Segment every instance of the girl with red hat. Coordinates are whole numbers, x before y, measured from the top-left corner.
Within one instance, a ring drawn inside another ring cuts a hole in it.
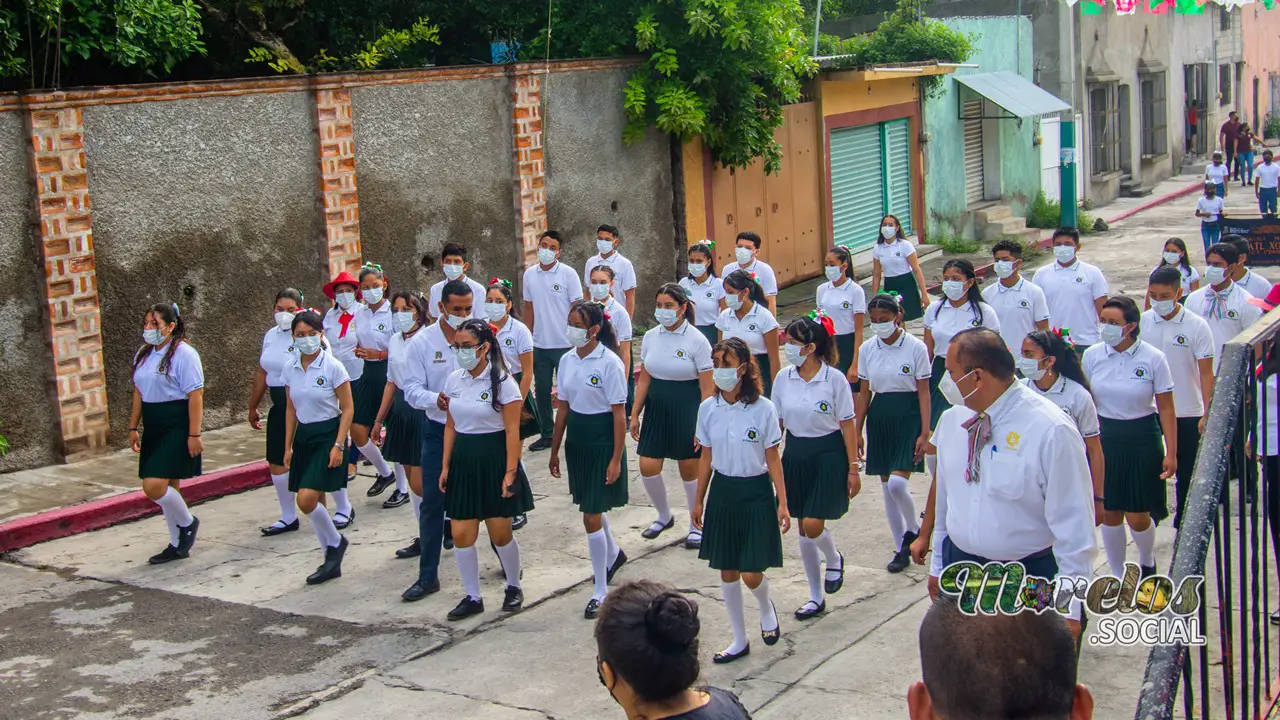
[[[353,353],[364,362],[362,376],[353,386],[354,413],[351,430],[351,441],[376,470],[377,478],[366,494],[370,497],[377,497],[394,483],[397,487],[392,508],[408,502],[408,483],[405,468],[398,464],[394,471],[384,458],[379,447],[370,439],[370,430],[374,426],[386,389],[388,378],[388,357],[391,338],[395,332],[391,302],[386,298],[387,282],[380,265],[367,262],[359,271],[360,292],[363,302],[355,307],[355,328],[358,343]]]
[[[334,302],[335,306],[326,311],[323,318],[324,334],[330,353],[344,366],[353,389],[363,374],[364,360],[355,354],[358,343],[355,321],[355,312],[361,297],[359,280],[350,272],[344,271],[323,287],[324,295]],[[334,522],[338,529],[344,529],[355,519],[353,510],[345,487],[331,492],[335,502]],[[350,467],[347,472],[347,481],[354,478],[354,467]]]

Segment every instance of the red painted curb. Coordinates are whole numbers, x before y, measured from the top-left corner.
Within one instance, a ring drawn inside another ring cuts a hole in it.
[[[90,501],[41,513],[0,524],[0,552],[24,548],[38,543],[104,528],[158,513],[160,508],[139,490]],[[182,482],[182,493],[189,505],[271,484],[266,461],[259,461],[225,469]]]

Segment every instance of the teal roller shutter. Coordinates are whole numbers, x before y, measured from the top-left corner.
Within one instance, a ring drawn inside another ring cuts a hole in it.
[[[884,123],[886,142],[885,155],[886,159],[887,193],[888,214],[894,214],[900,221],[906,235],[914,235],[912,212],[912,185],[911,181],[909,121],[905,119]]]
[[[830,150],[831,183],[834,242],[855,251],[868,248],[874,245],[878,232],[878,226],[883,214],[883,181],[881,133],[878,125],[867,125],[831,131]]]

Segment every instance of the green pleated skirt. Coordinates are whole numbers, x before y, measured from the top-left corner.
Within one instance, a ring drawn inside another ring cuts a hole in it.
[[[142,417],[141,446],[139,458],[139,478],[156,478],[172,480],[186,479],[200,475],[202,470],[202,456],[191,457],[188,448],[188,437],[191,433],[189,422],[189,400],[182,400],[153,403],[142,402]]]
[[[837,431],[824,436],[805,438],[786,433],[782,463],[789,511],[793,517],[833,520],[843,517],[849,509],[848,486],[849,460],[842,433]]]
[[[835,335],[835,340],[837,351],[837,368],[847,377],[848,373],[853,361],[855,350],[855,333],[851,333],[843,335]],[[855,395],[859,392],[861,385],[860,380],[856,380],[850,383],[852,391]]]
[[[774,370],[771,366],[769,355],[766,353],[754,355],[761,374],[762,385],[761,392],[762,396],[771,399],[774,376]]]
[[[392,404],[384,424],[382,453],[385,460],[406,466],[417,467],[421,466],[422,427],[426,419],[425,411],[414,408],[406,401],[402,390],[396,389],[393,395]]]
[[[515,481],[510,491],[513,497],[503,497],[503,482],[507,467],[505,430],[491,433],[477,434],[456,433],[450,460],[446,492],[446,505],[450,518],[456,520],[480,520],[492,518],[510,518],[533,509],[534,503],[530,485],[522,464],[518,465]]]
[[[1104,506],[1106,510],[1140,513],[1149,512],[1157,522],[1168,516],[1165,481],[1160,478],[1164,453],[1162,435],[1157,414],[1131,420],[1119,420],[1100,417],[1101,436],[1100,440],[1104,457]]]
[[[718,333],[718,329],[714,323],[707,325],[695,325],[696,329],[704,336],[713,347],[715,346],[719,339]]]
[[[613,413],[585,414],[570,411],[565,432],[565,464],[571,498],[583,514],[599,514],[627,504],[629,498],[627,460],[624,446],[619,477],[611,484],[606,484],[606,474],[614,449]]]
[[[932,368],[929,382],[930,394],[930,409],[931,413],[930,422],[930,430],[935,429],[939,418],[943,412],[952,407],[940,390],[940,382],[946,372],[945,356],[935,356],[932,363]]]
[[[886,392],[874,394],[867,411],[865,423],[866,441],[866,462],[864,471],[866,475],[883,477],[898,471],[924,472],[924,463],[915,461],[915,443],[922,429],[918,392]]]
[[[379,411],[387,380],[387,361],[369,361],[365,360],[362,375],[353,385],[353,400],[354,410],[352,424],[363,426],[367,428],[373,425]]]
[[[683,460],[700,457],[700,450],[695,448],[695,437],[698,412],[701,400],[699,380],[675,381],[652,378],[644,407],[637,453],[641,457]]]
[[[883,291],[888,292],[896,292],[904,314],[904,320],[913,320],[923,317],[923,307],[918,285],[913,272],[901,275],[883,278]]]
[[[699,558],[708,561],[712,569],[745,572],[761,572],[783,565],[782,542],[777,516],[777,502],[772,483],[768,473],[752,477],[732,477],[715,472],[712,478],[704,508],[703,535]]]
[[[287,395],[285,386],[269,386],[268,390],[272,405],[267,415],[266,432],[266,452],[265,456],[268,463],[279,466],[284,464],[287,405]]]
[[[530,392],[526,395],[521,413],[520,430],[521,440],[541,433],[538,419],[538,415],[531,385]],[[516,372],[511,375],[519,386],[522,381],[523,372]]]
[[[315,490],[327,493],[345,489],[347,485],[346,462],[341,462],[334,468],[328,468],[330,451],[339,440],[340,416],[314,423],[298,423],[295,431],[289,473],[289,490],[296,493],[301,489]]]

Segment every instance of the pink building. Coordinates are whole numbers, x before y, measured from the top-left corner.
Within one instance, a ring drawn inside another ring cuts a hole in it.
[[[1240,18],[1243,44],[1243,65],[1242,74],[1239,78],[1236,105],[1244,120],[1250,123],[1260,135],[1264,127],[1267,116],[1273,113],[1280,114],[1280,7],[1269,11],[1260,1],[1239,7],[1233,14]]]

